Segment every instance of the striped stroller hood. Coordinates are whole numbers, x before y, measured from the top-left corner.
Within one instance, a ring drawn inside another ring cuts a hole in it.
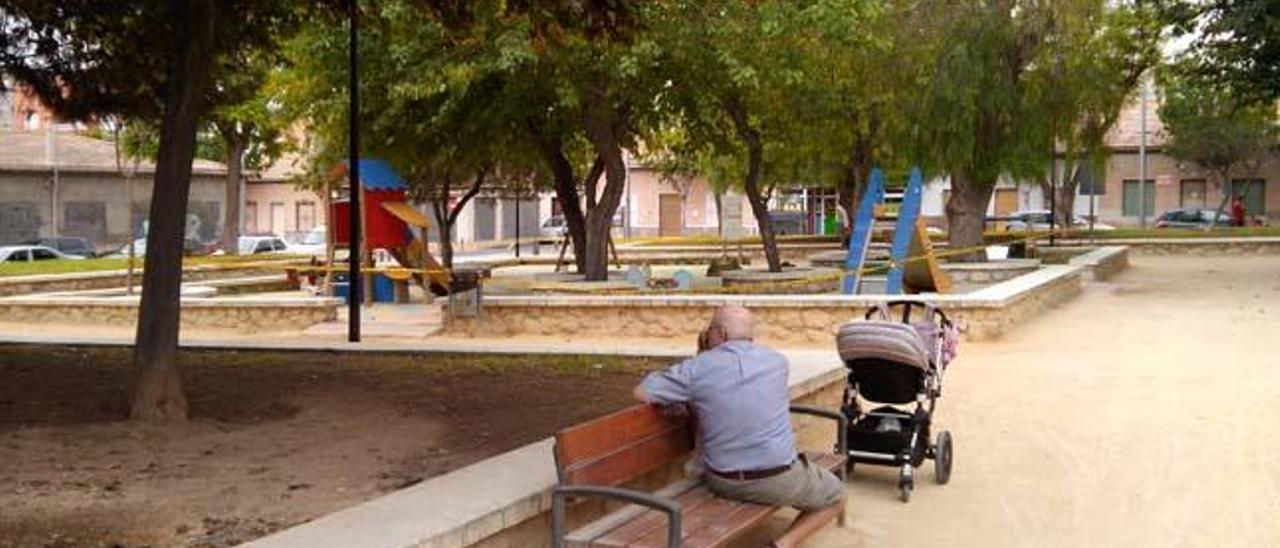
[[[847,364],[855,360],[874,359],[889,361],[926,370],[930,369],[930,354],[923,339],[914,325],[888,321],[867,320],[848,323],[841,327],[836,335],[838,351],[842,360]]]

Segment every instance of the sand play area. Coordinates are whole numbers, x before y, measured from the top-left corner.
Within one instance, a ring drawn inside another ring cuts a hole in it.
[[[825,530],[809,544],[814,547],[1063,546],[1280,546],[1280,289],[1280,256],[1240,258],[1135,258],[1131,269],[1111,282],[1091,285],[1086,294],[999,341],[964,346],[947,382],[937,421],[956,435],[956,461],[950,485],[934,485],[930,463],[918,477],[916,493],[908,505],[897,501],[893,469],[858,467],[850,484],[850,528]]]

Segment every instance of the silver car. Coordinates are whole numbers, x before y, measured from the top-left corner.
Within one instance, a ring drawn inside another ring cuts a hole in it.
[[[1005,229],[1009,231],[1025,231],[1029,230],[1040,231],[1046,231],[1050,230],[1051,211],[1046,209],[1030,210],[1016,211],[1009,216]],[[1078,229],[1086,229],[1090,226],[1087,219],[1073,215],[1071,228]],[[1092,229],[1101,231],[1114,230],[1114,226],[1102,223],[1095,222]]]
[[[558,241],[565,237],[568,231],[567,223],[563,215],[554,215],[545,220],[542,224],[539,230],[539,236],[542,241]]]
[[[0,246],[0,263],[11,262],[30,262],[46,260],[81,260],[85,257],[68,255],[46,246],[32,245],[22,245],[20,246]]]

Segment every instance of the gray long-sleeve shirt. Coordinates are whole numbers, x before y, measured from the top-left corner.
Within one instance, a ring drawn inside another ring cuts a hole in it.
[[[720,471],[741,471],[767,469],[791,464],[796,455],[789,412],[788,363],[778,352],[749,341],[735,339],[664,370],[650,373],[641,385],[653,404],[690,403],[697,415],[699,427],[698,435],[705,465]]]

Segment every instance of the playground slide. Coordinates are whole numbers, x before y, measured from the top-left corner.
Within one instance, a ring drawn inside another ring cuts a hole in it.
[[[415,238],[411,240],[405,248],[389,250],[395,260],[407,268],[423,268],[428,270],[427,277],[430,283],[424,284],[434,294],[438,296],[448,295],[451,277],[429,252],[420,240]],[[415,279],[422,283],[423,279],[421,274],[415,273]]]

